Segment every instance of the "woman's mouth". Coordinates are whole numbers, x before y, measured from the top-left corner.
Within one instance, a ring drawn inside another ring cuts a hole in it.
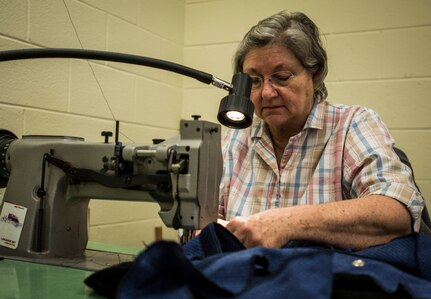
[[[284,108],[284,106],[265,106],[267,107],[262,107],[262,111],[266,111],[265,110],[269,111],[273,111]]]

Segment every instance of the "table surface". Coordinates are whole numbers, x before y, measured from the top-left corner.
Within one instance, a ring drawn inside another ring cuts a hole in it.
[[[5,258],[4,260],[0,260],[0,298],[60,298],[64,299],[73,298],[103,298],[96,294],[84,284],[85,278],[92,274],[94,270],[77,269],[72,267],[42,264]],[[136,256],[143,248],[132,248],[94,242],[89,242],[88,250],[98,250],[110,253],[118,253]]]

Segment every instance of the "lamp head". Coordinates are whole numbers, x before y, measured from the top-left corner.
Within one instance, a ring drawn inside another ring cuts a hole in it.
[[[220,103],[219,111],[217,117],[218,121],[225,126],[232,128],[241,129],[249,127],[252,122],[254,110],[254,104],[250,101],[251,87],[251,78],[247,75],[242,73],[238,73],[233,76],[232,81],[233,86],[228,96],[224,97]]]

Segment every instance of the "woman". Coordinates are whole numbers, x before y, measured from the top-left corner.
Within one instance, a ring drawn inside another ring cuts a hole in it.
[[[247,247],[257,246],[280,247],[292,240],[306,240],[329,244],[342,248],[360,249],[387,242],[397,237],[419,230],[420,218],[424,203],[421,195],[414,185],[410,171],[399,159],[393,149],[394,140],[385,125],[376,113],[364,107],[354,107],[330,104],[325,100],[328,94],[324,82],[327,71],[327,56],[322,46],[317,26],[305,14],[281,12],[261,21],[248,32],[240,44],[234,59],[235,72],[244,72],[253,79],[251,99],[255,107],[255,117],[250,128],[242,130],[229,130],[224,141],[224,171],[220,192],[220,221]]]

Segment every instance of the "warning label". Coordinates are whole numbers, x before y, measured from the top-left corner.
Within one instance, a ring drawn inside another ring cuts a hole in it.
[[[27,208],[22,206],[16,205],[8,202],[4,202],[2,210],[0,216],[0,246],[16,249],[21,235],[22,229],[24,222],[26,216]]]

